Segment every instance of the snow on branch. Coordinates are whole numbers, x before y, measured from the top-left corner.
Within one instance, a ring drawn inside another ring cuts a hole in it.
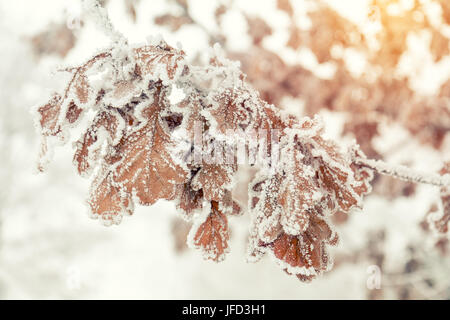
[[[416,170],[407,167],[402,165],[397,165],[389,164],[383,161],[358,157],[354,159],[355,163],[372,169],[381,174],[391,176],[402,180],[411,182],[429,184],[441,187],[450,186],[450,174],[441,175],[434,173],[429,173]]]
[[[114,43],[119,44],[126,44],[127,40],[124,35],[115,29],[107,13],[106,9],[101,6],[97,0],[83,0],[83,6],[85,11],[91,16],[96,23],[99,28],[104,31],[106,35],[107,35],[112,39]]]

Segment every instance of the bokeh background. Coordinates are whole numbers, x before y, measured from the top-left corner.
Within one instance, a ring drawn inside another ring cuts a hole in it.
[[[204,262],[199,253],[186,247],[185,239],[189,226],[177,216],[173,202],[161,201],[150,207],[138,207],[134,216],[126,218],[119,226],[106,227],[88,217],[85,201],[90,182],[78,176],[72,162],[73,151],[70,145],[57,148],[53,162],[45,174],[35,174],[40,139],[35,129],[32,107],[44,103],[53,92],[62,88],[64,81],[57,68],[79,64],[110,41],[84,14],[80,0],[0,1],[0,299],[381,299],[450,299],[450,261],[447,237],[434,235],[427,223],[427,213],[440,210],[438,188],[401,182],[385,177],[376,177],[373,194],[366,198],[364,209],[347,215],[337,214],[334,221],[341,238],[339,246],[332,249],[336,262],[333,270],[308,285],[282,272],[268,257],[256,264],[246,264],[245,256],[249,217],[231,218],[231,251],[223,263]],[[450,159],[450,2],[446,0],[330,0],[326,1],[300,0],[105,0],[101,3],[106,7],[116,28],[134,43],[146,42],[146,37],[161,34],[170,45],[180,44],[192,63],[201,63],[212,44],[219,42],[230,58],[240,61],[249,81],[267,101],[300,116],[320,114],[326,123],[327,136],[344,144],[356,139],[368,156],[430,172],[437,171]],[[251,170],[243,169],[240,173],[242,184],[236,191],[243,203]],[[380,288],[373,288],[373,275],[381,278]]]

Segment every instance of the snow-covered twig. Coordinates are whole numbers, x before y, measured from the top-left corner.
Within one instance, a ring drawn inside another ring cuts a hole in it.
[[[441,175],[434,173],[429,173],[416,170],[407,167],[402,165],[397,165],[389,164],[383,161],[364,158],[362,157],[356,157],[354,160],[355,163],[372,169],[381,174],[390,176],[406,181],[429,184],[441,187],[446,186],[450,186],[450,174]]]
[[[98,27],[104,31],[112,40],[116,44],[126,44],[127,40],[124,35],[115,29],[108,15],[106,10],[101,6],[97,0],[83,0],[83,5],[84,9],[88,14],[92,16],[94,21],[97,23]]]
[[[97,25],[112,41],[112,51],[110,55],[114,69],[119,78],[124,79],[126,78],[127,70],[127,65],[130,66],[130,58],[128,55],[128,40],[124,35],[115,29],[105,8],[103,8],[97,0],[83,0],[83,7],[87,14],[90,15]]]

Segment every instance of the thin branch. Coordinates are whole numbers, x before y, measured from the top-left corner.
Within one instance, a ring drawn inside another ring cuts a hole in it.
[[[380,160],[376,160],[359,157],[354,157],[354,163],[363,166],[370,168],[379,173],[385,175],[391,176],[402,180],[411,182],[429,184],[441,187],[450,186],[450,174],[441,175],[434,173],[429,173],[412,169],[402,165],[392,165]]]
[[[97,0],[83,0],[83,6],[85,11],[92,16],[94,21],[96,22],[98,26],[104,33],[110,37],[115,44],[127,44],[128,42],[124,35],[115,29],[110,19],[106,10],[101,6]]]

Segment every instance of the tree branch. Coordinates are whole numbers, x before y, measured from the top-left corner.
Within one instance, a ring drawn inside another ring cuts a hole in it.
[[[84,10],[94,18],[93,20],[95,21],[99,28],[103,30],[105,34],[109,36],[115,44],[127,44],[128,42],[124,35],[115,29],[108,15],[106,10],[101,6],[97,0],[83,0],[83,6]]]
[[[359,157],[354,157],[354,163],[363,166],[370,168],[379,173],[385,175],[391,176],[402,180],[411,182],[429,184],[441,187],[450,186],[450,174],[441,175],[434,173],[429,173],[416,170],[407,167],[402,165],[392,165],[380,160],[376,160]]]

